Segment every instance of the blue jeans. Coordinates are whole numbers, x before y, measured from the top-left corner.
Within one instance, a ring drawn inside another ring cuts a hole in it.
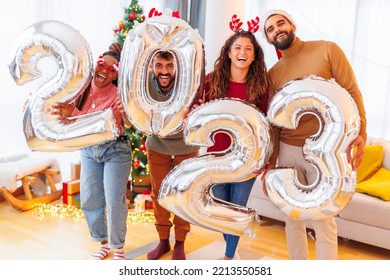
[[[110,247],[114,249],[123,247],[124,246],[127,229],[127,219],[128,207],[126,203],[126,198],[127,184],[131,167],[131,145],[129,141],[114,140],[109,142],[91,147],[85,148],[81,150],[81,174],[80,195],[81,207],[88,225],[92,241],[100,242],[108,239]]]
[[[213,194],[216,198],[233,203],[237,205],[246,206],[248,199],[255,181],[256,177],[249,180],[242,182],[236,182],[220,184],[213,186],[212,189]],[[239,236],[227,234],[223,234],[224,238],[226,242],[226,247],[225,256],[229,258],[233,258],[240,238]]]

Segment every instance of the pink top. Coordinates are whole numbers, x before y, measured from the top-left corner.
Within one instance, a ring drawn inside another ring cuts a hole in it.
[[[89,113],[97,112],[102,111],[111,107],[113,111],[117,126],[119,130],[119,136],[124,134],[122,114],[115,105],[114,105],[118,97],[117,87],[112,83],[107,86],[103,88],[100,88],[95,85],[94,80],[92,80],[91,85],[88,92],[83,93],[88,94],[83,105],[81,110],[75,108],[71,116],[77,116]]]

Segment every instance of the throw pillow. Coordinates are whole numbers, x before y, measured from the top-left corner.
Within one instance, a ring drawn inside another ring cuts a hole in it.
[[[358,184],[357,183],[356,190],[357,192],[364,193],[374,196],[378,197],[386,201],[390,201],[390,170],[387,169],[382,167],[369,179]]]
[[[363,181],[368,179],[377,172],[382,165],[383,153],[383,146],[377,145],[366,145],[364,155],[361,163],[357,170],[357,183],[359,183]]]

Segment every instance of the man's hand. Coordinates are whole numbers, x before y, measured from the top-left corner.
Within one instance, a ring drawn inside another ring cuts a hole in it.
[[[352,164],[352,168],[355,172],[357,170],[362,160],[364,154],[365,146],[366,145],[364,140],[362,136],[360,134],[349,146],[347,150],[347,157],[348,163]],[[354,149],[356,146],[356,151],[354,154]]]

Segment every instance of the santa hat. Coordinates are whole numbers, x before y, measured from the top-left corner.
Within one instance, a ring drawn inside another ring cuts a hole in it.
[[[289,21],[293,24],[295,25],[295,22],[290,14],[283,10],[278,9],[274,9],[267,12],[261,17],[260,27],[260,31],[264,38],[267,39],[267,37],[265,31],[265,23],[267,19],[273,15],[277,15],[276,14],[284,16]]]

